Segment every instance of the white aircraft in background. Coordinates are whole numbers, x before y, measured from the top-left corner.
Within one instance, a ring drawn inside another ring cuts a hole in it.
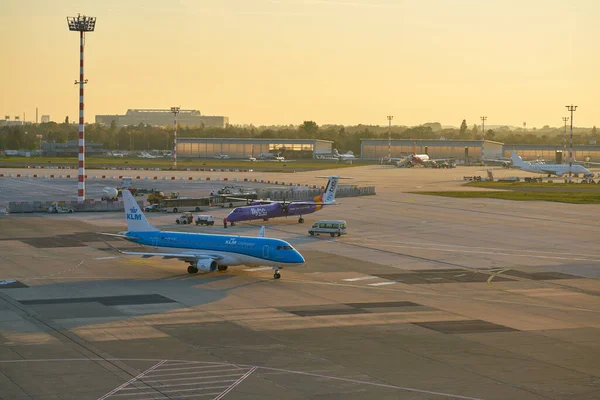
[[[341,161],[354,160],[355,158],[354,153],[351,151],[349,151],[343,154],[340,154],[337,149],[334,149],[334,153],[333,153],[336,158]]]
[[[525,171],[543,174],[547,174],[548,176],[555,175],[559,177],[570,173],[576,175],[581,174],[585,177],[593,177],[594,173],[580,165],[572,165],[570,168],[569,164],[537,164],[523,161],[521,157],[513,150],[511,153],[512,164],[514,168],[518,168]]]
[[[154,156],[148,153],[149,152],[142,151],[138,157],[142,158],[153,159],[157,157],[155,156]]]
[[[214,158],[221,159],[228,159],[230,158],[229,155],[225,154],[220,154]]]

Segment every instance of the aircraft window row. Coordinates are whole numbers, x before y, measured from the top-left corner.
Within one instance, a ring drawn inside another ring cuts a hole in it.
[[[241,243],[231,244],[221,243],[223,244],[217,243],[208,243],[193,241],[182,240],[178,240],[174,238],[164,237],[159,238],[163,241],[171,242],[175,244],[194,245],[206,246],[217,247],[223,247],[254,248],[256,244],[252,243]]]

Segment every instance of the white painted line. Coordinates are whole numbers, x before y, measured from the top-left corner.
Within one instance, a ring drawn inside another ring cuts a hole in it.
[[[365,277],[351,278],[343,279],[343,281],[353,282],[358,281],[376,279],[380,278],[376,276],[363,276]]]
[[[155,378],[165,376],[178,376],[185,375],[200,374],[198,373],[200,372],[197,371],[193,372],[187,372],[168,374],[149,374],[146,376],[153,378]],[[222,370],[213,370],[209,371],[212,373],[217,372],[233,372],[237,370],[235,369],[226,369]],[[236,369],[239,370],[241,369]]]
[[[220,393],[205,393],[201,394],[197,394],[185,395],[180,395],[176,396],[177,399],[184,398],[192,397],[196,397],[211,396],[217,395]],[[135,399],[136,400],[156,400],[156,397],[151,397],[153,398],[149,398]]]
[[[238,385],[244,380],[252,374],[257,368],[256,366],[251,368],[248,372],[231,385],[224,391],[216,397],[215,396],[214,400],[219,400],[223,398],[224,396],[230,392]]]
[[[221,383],[230,382],[234,382],[238,379],[227,379],[229,380],[210,381],[202,383],[197,382],[191,383],[174,384],[170,385],[155,385],[149,386],[155,389],[159,389],[168,387],[187,386],[199,386],[209,384]],[[134,387],[131,387],[122,389],[123,390],[137,390],[139,389]]]
[[[250,268],[242,270],[244,271],[248,271],[252,272],[257,271],[270,270],[273,268],[271,267],[259,267],[255,268]]]
[[[161,368],[154,371],[155,372],[160,372],[178,370],[192,370],[197,369],[218,368],[229,367],[238,368],[234,366],[229,364],[223,364],[221,365],[197,366],[191,366],[179,368]],[[177,364],[172,364],[168,366],[176,365]],[[203,371],[198,371],[201,372]]]
[[[143,381],[144,383],[155,382],[162,382],[160,383],[176,381],[192,380],[209,379],[213,378],[230,377],[234,377],[234,376],[238,377],[242,375],[242,373],[239,373],[235,374],[227,374],[207,376],[197,376],[185,378],[176,378],[149,380],[144,379]]]
[[[388,281],[386,282],[382,282],[369,284],[369,286],[380,286],[396,284],[398,282],[392,281]]]
[[[107,256],[109,257],[105,257],[93,258],[96,260],[106,260],[119,258],[119,256]]]
[[[225,385],[226,386],[219,386],[204,388],[182,389],[169,390],[165,391],[160,391],[160,393],[184,392],[195,391],[205,390],[212,389],[220,389],[230,387]],[[151,392],[136,393],[116,394],[111,397],[122,396],[133,396],[137,395],[154,394],[159,394],[158,390]],[[179,397],[181,396],[176,396]]]
[[[168,360],[162,360],[150,368],[133,378],[127,382],[114,389],[110,392],[99,398],[98,400],[103,400],[117,392],[127,386],[139,379],[141,378],[148,373],[159,367]]]

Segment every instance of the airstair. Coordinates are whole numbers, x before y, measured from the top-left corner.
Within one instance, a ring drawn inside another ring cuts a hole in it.
[[[396,163],[396,167],[400,168],[404,168],[409,166],[411,161],[411,157],[405,157]]]

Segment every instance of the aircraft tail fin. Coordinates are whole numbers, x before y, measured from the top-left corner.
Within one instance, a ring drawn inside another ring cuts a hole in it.
[[[323,194],[322,201],[325,203],[333,203],[335,200],[335,195],[337,190],[338,184],[340,177],[338,176],[329,176],[328,179],[329,179],[327,185]]]
[[[158,231],[158,229],[151,225],[147,220],[145,216],[129,190],[125,189],[122,192],[124,204],[126,220],[128,227],[128,231],[133,232],[143,232]]]
[[[265,237],[265,226],[262,226],[257,236],[260,237]]]
[[[511,153],[511,157],[513,165],[516,166],[520,166],[524,165],[524,163],[521,157],[517,155],[516,151],[512,151]]]

